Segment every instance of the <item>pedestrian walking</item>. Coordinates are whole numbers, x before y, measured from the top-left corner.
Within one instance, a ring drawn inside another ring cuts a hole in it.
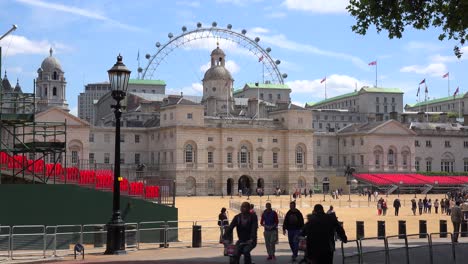
[[[299,243],[298,237],[304,225],[304,221],[302,213],[296,208],[296,204],[294,201],[290,203],[290,210],[286,213],[283,224],[283,233],[284,235],[288,234],[288,240],[292,253],[292,260],[295,261],[298,255],[298,251]]]
[[[413,199],[411,200],[412,208],[411,206],[413,214],[415,216],[416,214],[417,204],[415,199]]]
[[[311,198],[313,193],[312,189],[309,189],[309,197]]]
[[[264,228],[264,232],[265,244],[267,251],[268,255],[267,260],[276,260],[275,253],[275,246],[277,242],[278,236],[278,215],[271,207],[271,203],[266,203],[266,208],[262,214],[260,223]]]
[[[423,211],[424,204],[422,199],[419,199],[418,203],[419,215],[422,215]]]
[[[220,228],[220,243],[223,243],[223,237],[225,233],[225,229],[229,226],[229,222],[226,210],[227,209],[223,207],[221,210],[220,214],[218,216],[218,225]],[[232,237],[228,240],[232,241]]]
[[[460,228],[463,218],[462,212],[460,207],[460,203],[458,200],[455,204],[455,205],[451,210],[451,220],[453,224],[454,229],[453,234],[453,242],[458,242],[458,239]]]
[[[435,215],[436,214],[438,214],[438,209],[440,205],[439,201],[437,198],[434,202]]]
[[[338,221],[335,214],[325,214],[323,206],[320,204],[316,204],[312,214],[308,216],[308,221],[304,227],[301,234],[307,237],[307,242],[306,257],[310,263],[331,264],[333,263],[333,257],[335,249],[335,231],[344,243],[347,243],[347,237],[343,228]]]
[[[393,203],[393,206],[395,210],[395,216],[398,216],[400,207],[401,207],[401,203],[399,199],[397,198],[396,198]]]
[[[381,203],[382,211],[383,216],[386,216],[387,209],[387,207],[388,209],[387,204],[386,202],[383,198]]]

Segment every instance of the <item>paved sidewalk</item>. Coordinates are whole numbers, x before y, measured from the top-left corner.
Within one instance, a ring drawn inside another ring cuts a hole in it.
[[[41,263],[50,262],[67,264],[76,263],[119,263],[148,264],[146,263],[168,264],[199,263],[208,264],[229,263],[228,257],[223,256],[223,245],[214,245],[200,248],[193,248],[181,247],[154,249],[145,249],[137,251],[130,251],[125,255],[111,256],[98,253],[87,254],[84,261],[80,259],[74,260],[73,256],[69,256],[58,258],[51,258],[39,261],[35,261],[35,263]],[[256,248],[252,251],[253,261],[257,264],[292,263],[291,258],[291,252],[287,243],[280,243],[277,247],[277,261],[266,261],[267,254],[265,244],[258,244]],[[337,251],[335,257],[335,263],[343,263]],[[25,263],[20,260],[8,263]],[[299,260],[302,258],[301,254],[298,259]]]

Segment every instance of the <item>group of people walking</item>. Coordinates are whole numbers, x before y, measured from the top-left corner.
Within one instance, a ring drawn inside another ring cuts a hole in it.
[[[287,235],[290,248],[292,252],[291,260],[294,261],[298,258],[299,244],[299,237],[302,236],[306,237],[306,257],[313,263],[333,263],[333,256],[335,249],[335,234],[337,234],[343,242],[347,243],[347,237],[343,228],[340,224],[332,207],[326,214],[321,204],[316,204],[312,213],[307,216],[307,221],[305,224],[303,215],[296,207],[295,200],[290,203],[290,208],[284,217],[282,228],[283,235]],[[225,208],[222,209],[218,219],[218,223],[221,228],[221,239],[229,243],[233,243],[232,238],[233,229],[237,228],[238,241],[236,242],[237,250],[236,258],[244,255],[244,264],[251,264],[252,261],[250,252],[257,246],[257,240],[258,218],[255,212],[252,205],[247,202],[243,202],[240,209],[240,213],[233,218],[230,224],[228,222]],[[278,213],[272,209],[271,203],[266,203],[265,208],[261,215],[260,224],[264,229],[265,244],[268,255],[266,260],[275,260],[276,243],[278,242],[278,230],[279,220]]]

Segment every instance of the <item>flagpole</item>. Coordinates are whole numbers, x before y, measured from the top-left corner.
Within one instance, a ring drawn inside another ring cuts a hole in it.
[[[425,102],[426,108],[425,113],[426,111],[426,122],[428,122],[428,115],[427,111],[428,113],[428,108],[427,99],[428,91],[426,81],[425,83]]]
[[[327,99],[327,81],[325,76],[325,99]]]
[[[450,96],[450,75],[447,76],[448,82],[448,96]]]
[[[378,87],[377,78],[377,70],[378,64],[376,59],[375,63],[376,61],[375,66],[375,79],[376,77],[375,87]]]
[[[228,84],[226,88],[227,88],[226,101],[226,116],[229,116],[229,96],[230,84],[229,86],[228,82],[225,83]]]
[[[418,91],[418,97],[419,107],[418,112],[421,112],[421,99],[420,96],[421,98],[420,94],[421,96],[420,90],[420,86],[419,84]]]

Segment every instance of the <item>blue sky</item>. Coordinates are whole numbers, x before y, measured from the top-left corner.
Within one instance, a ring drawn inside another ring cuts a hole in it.
[[[438,29],[419,31],[407,29],[402,39],[388,40],[386,32],[378,34],[372,28],[366,36],[357,35],[350,30],[355,21],[345,10],[347,0],[204,0],[192,1],[188,0],[88,1],[77,0],[63,1],[41,0],[0,0],[0,34],[4,33],[14,24],[18,24],[18,29],[0,42],[3,49],[3,62],[2,69],[7,70],[10,81],[14,82],[18,77],[24,91],[32,91],[32,84],[38,68],[52,46],[64,70],[67,81],[67,99],[72,112],[76,113],[77,97],[86,83],[107,81],[107,71],[113,64],[118,53],[123,55],[125,64],[132,70],[132,78],[137,78],[137,56],[140,52],[140,66],[144,68],[149,64],[144,55],[157,53],[156,42],[167,43],[169,31],[176,37],[182,33],[181,26],[186,26],[188,30],[194,30],[198,21],[209,28],[214,20],[220,29],[231,23],[234,31],[248,30],[246,36],[252,39],[260,37],[259,46],[272,48],[270,55],[275,60],[282,60],[278,70],[289,75],[285,81],[292,89],[292,101],[299,104],[324,100],[324,85],[319,82],[327,75],[327,93],[329,97],[352,91],[357,87],[375,84],[375,68],[367,63],[378,60],[378,87],[399,88],[405,92],[405,103],[416,103],[416,91],[421,80],[426,78],[430,99],[448,96],[448,81],[441,76],[450,71],[451,94],[459,86],[462,92],[467,92],[468,80],[466,73],[468,47],[461,48],[467,54],[458,60],[453,54],[454,41],[438,41]],[[211,50],[215,48],[217,40],[227,55],[227,62],[235,80],[235,88],[242,87],[244,83],[262,81],[262,65],[255,54],[231,42],[212,38],[188,43],[173,51],[157,69],[152,78],[166,80],[168,93],[201,94],[201,81]]]

